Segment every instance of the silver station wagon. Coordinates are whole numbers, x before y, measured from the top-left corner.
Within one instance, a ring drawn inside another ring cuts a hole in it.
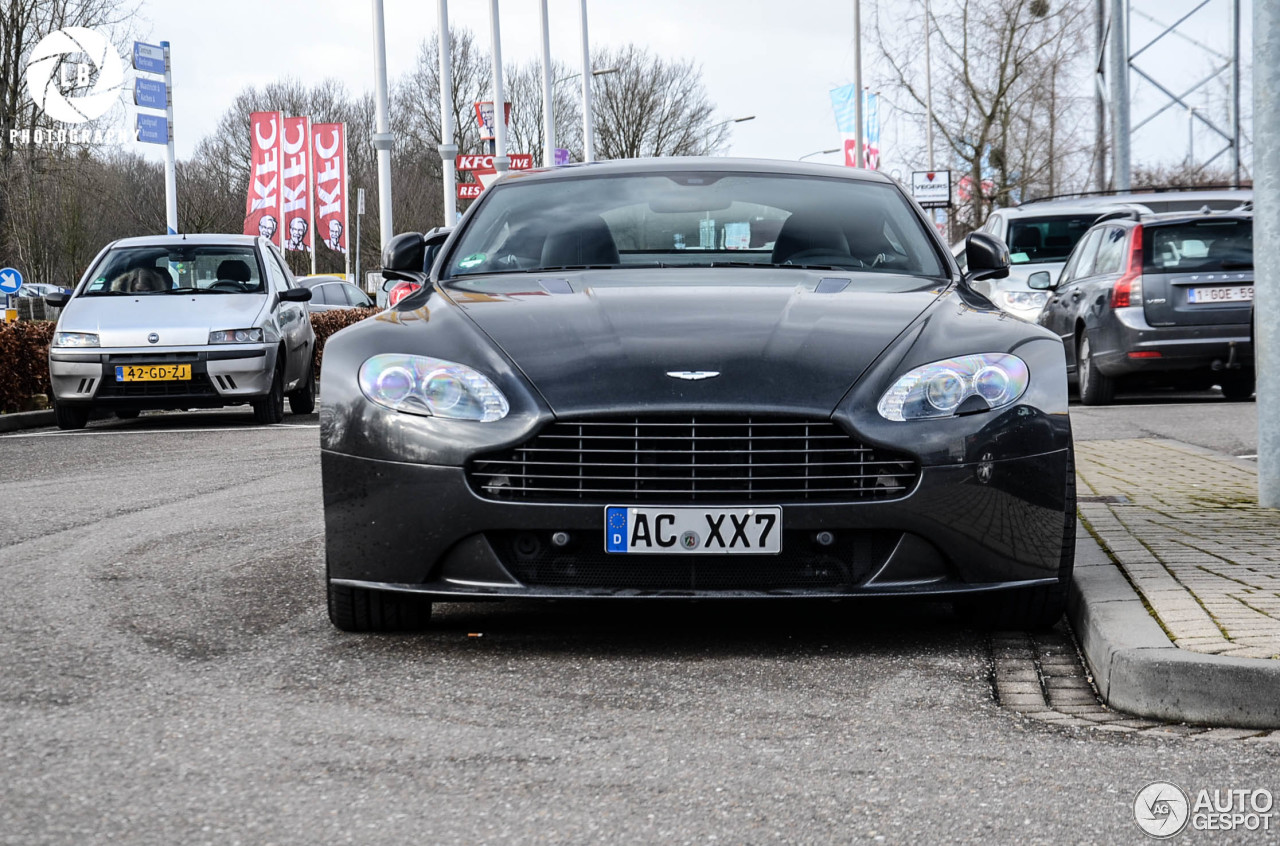
[[[286,396],[294,414],[311,413],[316,402],[313,363],[315,340],[306,305],[312,292],[297,285],[276,247],[262,238],[238,235],[179,235],[131,238],[113,242],[100,252],[71,295],[59,294],[47,299],[63,308],[50,348],[49,364],[57,423],[61,429],[82,429],[94,409],[108,409],[123,418],[136,417],[141,410],[210,408],[249,403],[261,425],[281,422]]]

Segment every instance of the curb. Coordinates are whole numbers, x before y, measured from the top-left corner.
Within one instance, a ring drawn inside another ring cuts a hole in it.
[[[1206,725],[1266,729],[1280,728],[1280,661],[1209,655],[1180,649],[1170,641],[1119,568],[1082,525],[1078,524],[1076,562],[1068,600],[1068,616],[1103,700],[1112,708],[1146,718]]]
[[[22,412],[0,415],[0,433],[26,429],[52,426],[56,425],[55,415],[52,409],[38,411]]]

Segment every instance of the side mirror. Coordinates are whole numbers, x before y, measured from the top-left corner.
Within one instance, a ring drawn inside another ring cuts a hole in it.
[[[1011,262],[1008,248],[1001,239],[985,232],[974,232],[966,237],[965,252],[967,267],[966,281],[971,282],[983,280],[1004,278],[1008,276]]]
[[[1034,290],[1048,290],[1054,287],[1051,276],[1048,271],[1037,271],[1029,276],[1027,280],[1028,287]]]
[[[71,295],[59,292],[50,294],[44,297],[46,304],[58,308],[62,308],[68,303]]]
[[[440,227],[429,232],[424,239],[424,256],[423,271],[430,273],[443,245],[453,231],[453,227]]]
[[[290,302],[309,302],[312,298],[312,293],[311,289],[302,287],[283,290],[279,295],[281,301]]]
[[[398,273],[419,273],[423,272],[426,240],[423,234],[415,232],[407,232],[394,236],[387,244],[382,253],[382,267],[385,277],[387,271]]]

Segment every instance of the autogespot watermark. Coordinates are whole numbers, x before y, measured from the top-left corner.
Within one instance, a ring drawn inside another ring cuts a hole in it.
[[[1196,831],[1235,831],[1270,832],[1275,798],[1269,790],[1261,788],[1229,789],[1200,789],[1193,799],[1178,786],[1169,782],[1151,782],[1135,795],[1133,810],[1137,825],[1149,836],[1160,839],[1173,837],[1189,827]]]
[[[100,118],[120,101],[125,82],[124,63],[108,38],[95,30],[83,27],[69,27],[49,33],[35,45],[28,60],[25,78],[29,95],[36,106],[56,121],[73,125],[86,123]],[[73,127],[56,129],[10,129],[10,141],[17,143],[54,144],[77,143],[121,143],[132,140],[132,133],[119,129],[81,128]]]

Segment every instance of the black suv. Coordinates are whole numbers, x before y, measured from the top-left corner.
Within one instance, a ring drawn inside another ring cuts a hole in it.
[[[1082,403],[1093,406],[1111,402],[1118,381],[1164,383],[1186,388],[1207,388],[1217,383],[1228,399],[1248,400],[1254,390],[1254,361],[1249,320],[1254,286],[1251,211],[1143,215],[1123,211],[1102,217],[1077,244],[1055,285],[1047,273],[1033,275],[1027,282],[1031,288],[1051,290],[1051,297],[1036,321],[1060,335],[1067,350],[1068,373],[1076,376]]]

